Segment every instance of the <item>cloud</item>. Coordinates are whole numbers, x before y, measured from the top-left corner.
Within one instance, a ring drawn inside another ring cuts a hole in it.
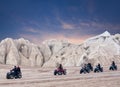
[[[78,38],[72,38],[66,37],[63,35],[59,35],[55,36],[57,35],[52,35],[52,34],[47,36],[43,36],[41,37],[38,35],[32,35],[26,34],[22,34],[19,36],[29,40],[33,43],[38,44],[40,44],[46,40],[54,39],[61,40],[66,40],[71,43],[78,44],[82,43],[85,39],[89,38],[91,36],[87,36],[83,37],[85,36],[82,37],[82,36]]]
[[[62,22],[62,25],[63,29],[74,29],[74,25]]]
[[[80,43],[87,39],[88,38],[94,36],[103,32],[106,30],[110,32],[111,33],[110,31],[114,29],[118,31],[120,27],[120,25],[118,24],[114,24],[102,22],[97,21],[85,20],[86,21],[80,20],[80,21],[76,23],[77,22],[67,22],[63,20],[58,17],[57,20],[59,22],[57,26],[58,27],[52,27],[53,25],[49,26],[54,29],[52,29],[52,30],[48,28],[46,28],[46,26],[42,28],[43,27],[39,28],[38,26],[37,28],[32,26],[26,27],[26,25],[23,29],[23,33],[20,34],[19,37],[22,37],[27,39],[33,42],[34,43],[39,44],[46,40],[52,39],[56,39],[63,40],[63,39],[67,40],[72,43]],[[35,22],[32,22],[32,24],[36,24],[37,27],[38,25],[40,23]],[[57,31],[54,31],[55,30]]]
[[[81,22],[79,26],[81,27],[82,26],[86,27],[90,27],[90,23]]]
[[[30,27],[26,28],[25,27],[25,31],[31,33],[38,33],[41,32],[37,29],[31,28],[32,27],[28,28]]]
[[[85,20],[80,20],[79,18],[79,22],[75,22],[71,21],[70,23],[63,20],[59,17],[57,18],[61,25],[62,30],[63,29],[72,30],[78,31],[76,30],[81,30],[81,34],[82,33],[89,29],[89,30],[92,29],[96,30],[101,28],[106,29],[104,28],[109,27],[112,25],[108,23],[102,23],[95,21],[88,20],[90,19],[83,21]],[[92,32],[92,31],[91,30],[91,32]]]
[[[72,30],[70,29],[75,29],[75,26],[72,22],[71,24],[64,21],[58,16],[57,19],[63,29],[69,29]]]
[[[86,21],[88,22],[81,21],[83,22],[79,22],[81,23],[77,26],[84,28],[82,27],[87,28],[99,28],[104,27],[104,24],[92,21]]]
[[[73,34],[70,36],[66,36],[66,33],[51,33],[42,31],[38,31],[40,32],[36,34],[28,34],[30,33],[25,34],[27,33],[21,34],[18,36],[29,40],[33,43],[37,44],[41,44],[43,41],[53,39],[63,40],[67,40],[69,42],[76,44],[82,43],[84,40],[90,37],[93,37],[89,35],[83,36],[81,36],[77,34],[75,34],[77,35]],[[35,31],[31,30],[29,30],[33,32]]]
[[[103,32],[106,28],[108,31],[112,31],[114,30],[112,29],[117,30],[120,28],[120,25],[118,24],[114,24],[103,22],[101,22],[91,21],[90,20],[85,22],[84,21],[80,22],[77,26],[77,27],[82,29],[87,30],[91,29],[97,31],[95,32],[99,31],[97,32],[102,31]],[[92,31],[91,30],[91,32],[92,32]]]

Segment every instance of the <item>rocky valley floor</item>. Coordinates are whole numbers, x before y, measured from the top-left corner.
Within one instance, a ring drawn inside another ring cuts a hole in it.
[[[94,73],[92,72],[88,74],[79,74],[79,67],[65,67],[67,70],[67,75],[58,76],[54,76],[53,73],[53,72],[55,68],[47,68],[31,67],[27,67],[23,66],[21,67],[23,78],[19,79],[6,79],[6,73],[14,66],[6,65],[0,65],[0,87],[120,87],[120,68],[119,70],[120,64],[118,64],[118,70],[116,71],[110,71],[108,70],[108,66],[104,66],[104,72],[102,73]]]

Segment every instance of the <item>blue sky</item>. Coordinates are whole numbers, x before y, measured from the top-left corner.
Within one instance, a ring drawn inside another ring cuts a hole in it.
[[[104,31],[108,30],[111,34],[120,33],[120,0],[0,0],[0,40],[4,39],[8,37],[17,39],[22,37],[29,40],[34,43],[40,43],[45,40],[52,39],[66,39],[74,43],[79,43],[83,41],[88,38],[104,32]]]

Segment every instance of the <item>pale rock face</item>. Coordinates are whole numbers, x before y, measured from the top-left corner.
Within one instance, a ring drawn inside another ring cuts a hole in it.
[[[31,65],[33,66],[37,65],[35,66],[42,66],[43,64],[43,57],[41,53],[40,52],[37,47],[33,46],[31,46],[32,48],[31,47],[31,52],[29,58],[31,62]]]
[[[52,53],[52,55],[56,54],[57,52],[68,44],[68,41],[62,40],[49,40],[42,43],[47,45],[48,45],[48,46]]]
[[[10,39],[12,38],[8,38],[4,40],[0,43],[0,49],[1,47],[0,52],[1,52],[0,55],[0,63],[5,64],[19,65],[23,65],[36,66],[42,66],[43,64],[43,57],[37,46],[31,43],[27,40],[24,40],[23,38],[16,40]]]
[[[43,62],[47,62],[50,58],[52,54],[52,53],[49,46],[47,45],[49,44],[43,44],[39,46],[39,49],[43,57]]]
[[[6,64],[18,64],[18,61],[19,61],[19,56],[18,56],[18,53],[16,48],[14,42],[12,41],[12,39],[8,38],[5,41],[2,41],[0,45],[2,45],[2,49],[0,49],[1,53],[3,51],[4,52],[4,57],[2,59],[4,59],[2,60],[1,63],[6,63]],[[9,44],[7,44],[8,42]],[[3,61],[3,60],[5,60]],[[3,53],[2,53],[3,54]],[[1,56],[1,55],[0,55]]]
[[[117,60],[115,58],[116,54],[118,57],[120,54],[120,45],[116,43],[117,42],[119,42],[118,39],[115,43],[115,41],[113,41],[117,39],[114,39],[115,38],[108,33],[107,34],[105,33],[100,35],[99,34],[99,38],[97,37],[92,39],[91,38],[89,42],[89,40],[84,43],[88,46],[89,46],[90,54],[88,55],[88,59],[92,59],[94,62],[94,64],[100,63],[104,65],[106,64],[110,64],[112,62],[110,61]]]
[[[3,44],[0,44],[0,63],[4,63],[2,64],[6,63],[7,52],[6,45],[5,44],[1,42]]]
[[[22,38],[14,40],[10,38],[6,38],[6,39],[1,41],[0,46],[0,63],[4,64],[21,65],[31,66],[50,67],[54,67],[58,65],[60,63],[64,65],[62,66],[83,66],[84,64],[89,62],[96,66],[97,63],[101,63],[102,65],[109,64],[114,60],[116,62],[120,62],[120,34],[111,35],[109,32],[105,31],[104,33],[94,37],[91,37],[81,44],[76,45],[68,42],[69,41],[63,40],[51,40],[45,41],[39,46],[29,42],[29,41]]]

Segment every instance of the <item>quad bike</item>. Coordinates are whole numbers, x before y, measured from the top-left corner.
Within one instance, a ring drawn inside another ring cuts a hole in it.
[[[55,69],[54,71],[54,75],[66,75],[66,69]]]
[[[85,73],[83,74],[88,73],[90,72],[89,69],[83,68],[80,70],[80,74]]]
[[[93,71],[93,67],[90,62],[89,64],[88,62],[87,67],[89,70],[89,71]]]
[[[11,71],[6,74],[6,79],[13,79],[22,78],[22,75],[20,71],[18,74],[19,75],[15,75],[14,71]]]
[[[94,70],[95,74],[97,72],[103,72],[103,67],[98,68],[97,66]]]
[[[109,70],[117,70],[117,65],[111,65],[109,68]]]
[[[90,71],[93,71],[93,68],[91,64],[89,63],[85,66],[87,67],[82,67],[81,71],[80,69],[80,74],[85,73],[83,74],[87,73],[90,73]]]

